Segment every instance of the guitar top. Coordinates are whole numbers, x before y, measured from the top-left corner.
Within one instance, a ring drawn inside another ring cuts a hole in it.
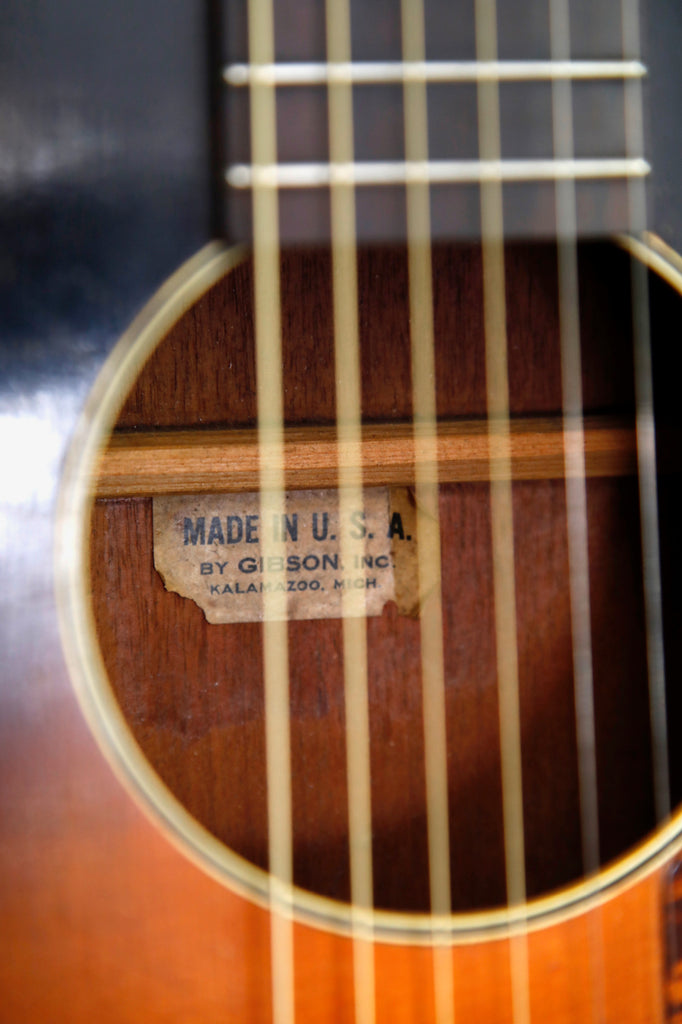
[[[2,748],[1,1021],[435,1021],[665,1021],[680,1015],[679,840],[682,764],[675,738],[679,709],[679,436],[675,349],[682,298],[682,202],[677,185],[680,12],[667,2],[587,4],[577,0],[334,3],[124,3],[106,11],[72,0],[65,5],[9,3],[2,14],[3,142],[0,157],[2,356]]]

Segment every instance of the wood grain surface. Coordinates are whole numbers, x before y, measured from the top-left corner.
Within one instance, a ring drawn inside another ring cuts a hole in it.
[[[35,739],[41,750],[41,761],[21,756],[20,743],[6,751],[15,755],[14,792],[32,789],[31,829],[22,826],[28,809],[15,809],[6,833],[15,840],[0,847],[0,864],[16,881],[3,895],[3,928],[13,945],[0,960],[3,1022],[30,1019],[78,1024],[96,1018],[106,1024],[137,1024],[141,1020],[199,1024],[229,1020],[271,1024],[269,992],[269,921],[266,913],[224,889],[187,861],[138,810],[99,756],[68,690],[53,678],[42,692],[51,694],[52,713]],[[529,936],[533,1018],[569,1024],[590,1020],[596,1002],[607,1018],[630,1024],[653,1024],[663,1018],[663,958],[661,919],[661,880],[657,872],[602,908]],[[296,1005],[299,1020],[353,1021],[350,942],[321,930],[296,926]],[[500,940],[453,950],[456,1015],[493,1024],[512,1022],[508,941]],[[377,945],[377,1022],[434,1022],[432,953],[426,948]],[[17,976],[34,983],[17,986]]]
[[[169,494],[248,493],[259,489],[259,452],[257,430],[134,431],[120,431],[113,435],[100,460],[94,488],[98,498]],[[484,420],[443,422],[438,425],[437,470],[440,483],[481,481],[501,473],[501,459],[493,454]],[[349,456],[338,443],[335,428],[320,426],[289,428],[284,435],[287,489],[320,489],[336,487],[338,462],[348,463]],[[563,422],[560,418],[538,417],[531,419],[516,419],[511,423],[510,444],[511,472],[514,479],[556,479],[565,476]],[[414,485],[414,445],[412,424],[375,424],[363,431],[360,463],[365,486]],[[636,441],[633,427],[612,417],[591,417],[582,425],[586,475],[599,477],[632,474],[637,470]]]

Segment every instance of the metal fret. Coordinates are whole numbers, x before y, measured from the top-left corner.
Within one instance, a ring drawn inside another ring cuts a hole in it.
[[[637,60],[572,60],[550,61],[433,61],[357,62],[301,62],[260,64],[238,63],[226,66],[223,70],[223,79],[229,86],[247,86],[257,84],[276,86],[305,86],[335,83],[368,84],[401,84],[412,81],[440,83],[448,82],[586,80],[624,80],[639,79],[646,75],[646,66]]]
[[[225,173],[225,180],[232,188],[318,188],[338,184],[365,186],[398,185],[412,183],[445,184],[469,184],[489,182],[520,182],[625,178],[643,178],[650,172],[650,165],[642,158],[624,158],[504,160],[418,161],[331,163],[299,163],[255,165],[239,164],[229,167]]]

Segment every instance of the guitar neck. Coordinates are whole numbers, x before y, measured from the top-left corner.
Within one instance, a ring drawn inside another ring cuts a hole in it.
[[[355,184],[358,243],[401,241],[406,237],[405,193],[407,182],[424,181],[430,185],[432,236],[436,239],[478,238],[480,234],[480,185],[490,180],[503,181],[504,231],[509,238],[546,238],[556,234],[556,180],[575,181],[577,234],[591,237],[627,231],[630,225],[627,182],[649,174],[641,140],[634,137],[632,110],[640,101],[641,81],[647,71],[640,58],[638,24],[613,1],[588,12],[573,4],[567,24],[552,26],[548,0],[519,5],[500,2],[497,17],[497,52],[492,57],[477,50],[473,3],[464,10],[434,0],[425,7],[424,60],[410,59],[403,45],[398,8],[388,4],[352,5],[350,60],[340,63],[329,58],[323,5],[277,5],[271,61],[250,62],[247,30],[240,3],[227,2],[224,9],[223,90],[220,100],[224,186],[223,229],[232,240],[251,237],[251,188],[266,183],[278,188],[281,243],[318,243],[330,240],[330,186],[341,179]],[[277,127],[276,162],[258,166],[251,152],[249,110],[256,90],[272,89]],[[353,159],[342,167],[330,160],[330,91],[343,82],[352,87]],[[427,154],[420,164],[405,158],[405,88],[422,82],[426,90]],[[497,86],[500,117],[500,145],[497,159],[485,159],[479,137],[479,83]],[[570,87],[571,135],[568,145],[557,136],[556,86],[560,81]]]

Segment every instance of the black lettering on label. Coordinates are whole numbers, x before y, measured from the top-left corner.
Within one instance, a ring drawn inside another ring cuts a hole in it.
[[[391,539],[395,536],[398,536],[402,541],[405,537],[401,514],[398,512],[394,512],[391,517],[391,521],[389,525],[388,538]]]
[[[198,517],[195,525],[190,517],[184,517],[184,544],[187,545],[191,542],[193,545],[200,544],[205,544],[205,517]]]
[[[241,516],[231,515],[227,517],[227,543],[230,544],[241,543],[243,536],[243,522]]]
[[[371,578],[366,580],[362,577],[355,577],[357,578],[334,579],[334,590],[338,590],[343,589],[347,590],[352,589],[381,589],[381,587],[377,582],[376,578]]]
[[[373,567],[374,561],[373,556],[369,555],[365,555],[361,556],[355,556],[354,561],[354,566],[356,569],[371,568]]]
[[[218,543],[223,544],[225,543],[223,531],[219,517],[216,516],[211,519],[211,523],[208,538],[208,544]]]
[[[410,541],[411,516],[385,489],[369,490],[346,510],[339,510],[335,491],[290,492],[286,496],[286,503],[269,512],[263,520],[257,495],[194,496],[160,500],[154,508],[155,543],[160,565],[170,558],[168,587],[193,598],[204,609],[209,622],[257,621],[273,612],[266,600],[264,605],[258,594],[283,592],[288,616],[293,619],[337,618],[354,592],[352,614],[378,615],[388,595],[393,596],[393,552],[409,548],[392,540]],[[352,540],[355,550],[344,559],[337,540]],[[269,546],[274,554],[261,550],[271,531],[278,544]],[[349,593],[343,598],[333,595],[344,590]]]
[[[298,513],[294,513],[290,518],[287,514],[283,515],[283,540],[287,540],[289,538],[293,541],[298,541]]]
[[[312,528],[313,538],[318,541],[322,541],[326,539],[328,535],[329,517],[328,513],[326,512],[321,513],[322,523],[321,528],[317,519],[320,513],[314,512],[312,515]]]
[[[225,583],[224,585],[218,584],[212,584],[210,587],[210,595],[216,594],[217,595],[228,593],[232,595],[233,591],[229,583]]]
[[[298,513],[294,513],[290,516],[284,513],[280,516],[275,515],[273,518],[273,538],[277,541],[285,541],[289,539],[296,542],[298,539]]]
[[[356,511],[351,514],[351,523],[354,528],[350,532],[350,536],[354,539],[360,539],[366,536],[366,528],[364,525],[363,521],[365,517],[363,511]]]

